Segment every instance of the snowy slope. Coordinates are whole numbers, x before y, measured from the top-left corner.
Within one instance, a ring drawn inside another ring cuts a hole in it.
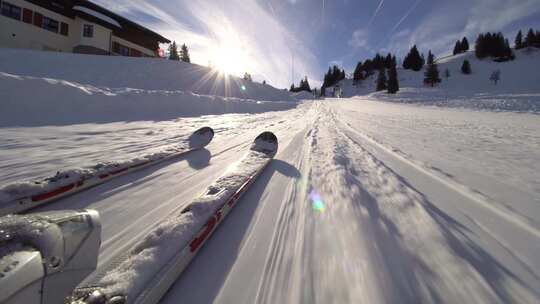
[[[33,126],[77,124],[81,123],[172,119],[180,117],[229,113],[256,113],[289,109],[296,106],[297,99],[284,90],[279,90],[271,86],[242,80],[231,76],[224,76],[215,71],[200,66],[160,59],[115,57],[107,56],[92,56],[46,52],[0,49],[0,126]]]
[[[540,96],[539,92],[540,86],[540,49],[530,48],[516,51],[516,60],[508,62],[498,63],[488,59],[478,60],[472,51],[467,53],[442,58],[437,62],[442,82],[434,88],[423,85],[424,71],[415,72],[398,68],[398,74],[400,85],[400,91],[395,95],[390,95],[385,92],[375,92],[375,81],[377,73],[363,82],[358,86],[353,86],[352,80],[346,79],[341,84],[344,90],[344,96],[349,97],[370,94],[373,100],[381,100],[394,102],[419,103],[434,105],[500,110],[527,111],[540,112]],[[472,69],[472,74],[468,75],[461,74],[461,65],[465,59],[470,61]],[[496,86],[488,79],[495,70],[501,70],[501,80]],[[451,76],[447,79],[443,76],[446,69],[450,71]]]
[[[288,101],[293,100],[288,92],[271,86],[253,82],[249,82],[234,76],[223,77],[215,70],[198,65],[153,58],[136,58],[117,56],[99,56],[25,50],[4,49],[0,48],[0,72],[22,76],[28,76],[57,79],[98,87],[115,88],[131,88],[149,91],[153,90],[168,91],[182,91],[191,92],[201,95],[210,95],[269,101]]]

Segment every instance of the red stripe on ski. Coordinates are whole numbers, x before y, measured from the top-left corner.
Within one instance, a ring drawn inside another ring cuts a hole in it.
[[[229,200],[227,204],[231,207],[237,202],[241,195],[245,190],[252,182],[254,177],[252,177],[254,176],[250,177],[248,181],[241,186],[237,191]]]
[[[34,202],[43,200],[48,199],[50,198],[66,192],[70,190],[75,187],[75,184],[68,184],[70,185],[64,186],[62,187],[52,191],[45,193],[32,196],[31,199]]]
[[[191,252],[193,252],[197,250],[202,244],[206,239],[212,231],[213,229],[216,225],[217,221],[216,216],[212,216],[208,221],[205,226],[206,227],[204,231],[190,243],[190,248]]]

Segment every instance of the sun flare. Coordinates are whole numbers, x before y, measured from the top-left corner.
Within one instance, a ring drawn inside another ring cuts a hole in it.
[[[243,42],[239,35],[234,30],[229,28],[224,30],[217,34],[218,41],[215,46],[214,51],[211,57],[211,65],[216,69],[222,73],[230,75],[242,76],[245,72],[252,73],[252,70],[255,66],[249,54],[247,44]]]

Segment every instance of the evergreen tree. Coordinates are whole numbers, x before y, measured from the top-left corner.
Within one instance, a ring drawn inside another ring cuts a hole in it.
[[[391,68],[392,62],[392,55],[389,53],[388,53],[384,61],[384,65],[387,69]]]
[[[359,61],[354,71],[353,76],[353,80],[355,84],[356,84],[362,80],[364,79],[364,75],[363,70],[364,68],[361,61]]]
[[[469,44],[469,43],[466,37],[463,37],[462,41],[461,42],[461,52],[466,52],[470,49]]]
[[[475,44],[475,54],[477,58],[481,59],[487,57],[485,43],[485,38],[484,34],[480,33],[478,37]]]
[[[250,74],[246,72],[244,75],[243,79],[247,81],[252,82],[252,78]]]
[[[536,31],[536,33],[533,40],[533,46],[537,48],[540,48],[540,31]]]
[[[524,47],[530,47],[534,46],[534,43],[536,39],[535,34],[532,28],[530,28],[525,39],[524,43]]]
[[[382,67],[379,71],[376,84],[376,91],[382,91],[387,89],[387,83],[386,72],[384,67]]]
[[[396,94],[399,90],[399,84],[397,72],[396,65],[393,61],[392,63],[389,70],[388,71],[388,81],[387,92],[391,94]]]
[[[509,43],[508,39],[505,39],[503,52],[501,57],[505,59],[506,60],[514,60],[515,58],[515,57]]]
[[[169,47],[169,60],[176,60],[176,61],[180,60],[180,58],[178,54],[177,46],[174,40],[173,42]]]
[[[523,41],[522,32],[520,29],[516,36],[515,41],[515,48],[516,50],[524,48],[523,47]]]
[[[424,83],[431,85],[432,87],[437,83],[441,82],[441,80],[439,77],[439,73],[437,65],[434,59],[435,59],[433,54],[429,51],[427,63],[427,68],[425,72],[425,73]]]
[[[420,71],[422,68],[424,64],[422,57],[419,52],[416,46],[417,45],[414,45],[404,59],[403,66],[404,69],[411,69],[415,71]]]
[[[295,88],[294,84],[295,83],[291,84],[291,86],[289,90],[291,92],[296,92],[296,88]]]
[[[308,92],[312,92],[312,91],[309,84],[307,76],[305,76],[305,78],[303,82],[303,86],[301,86],[301,89]]]
[[[464,60],[461,68],[462,73],[468,75],[469,73],[470,75],[472,71],[471,70],[471,66],[468,60]]]
[[[185,43],[181,46],[180,55],[180,59],[184,62],[190,63],[190,58],[189,51]]]
[[[458,41],[456,41],[453,51],[453,55],[457,55],[457,54],[461,53],[462,45],[461,47],[461,43],[458,39]]]

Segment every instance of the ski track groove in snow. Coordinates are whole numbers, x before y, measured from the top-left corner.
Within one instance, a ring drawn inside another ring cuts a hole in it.
[[[428,169],[418,164],[412,160],[403,156],[398,150],[387,147],[371,137],[363,133],[356,131],[353,127],[346,123],[345,124],[348,128],[364,139],[384,150],[389,154],[419,171],[440,183],[466,197],[472,202],[478,204],[494,213],[505,220],[510,222],[538,238],[540,238],[540,231],[534,222],[532,222],[526,217],[514,212],[505,206],[494,201],[487,201],[490,200],[479,192],[472,191],[464,185],[452,179],[441,177]],[[443,171],[435,167],[431,167],[431,169],[446,175]],[[505,207],[505,210],[500,209]]]

